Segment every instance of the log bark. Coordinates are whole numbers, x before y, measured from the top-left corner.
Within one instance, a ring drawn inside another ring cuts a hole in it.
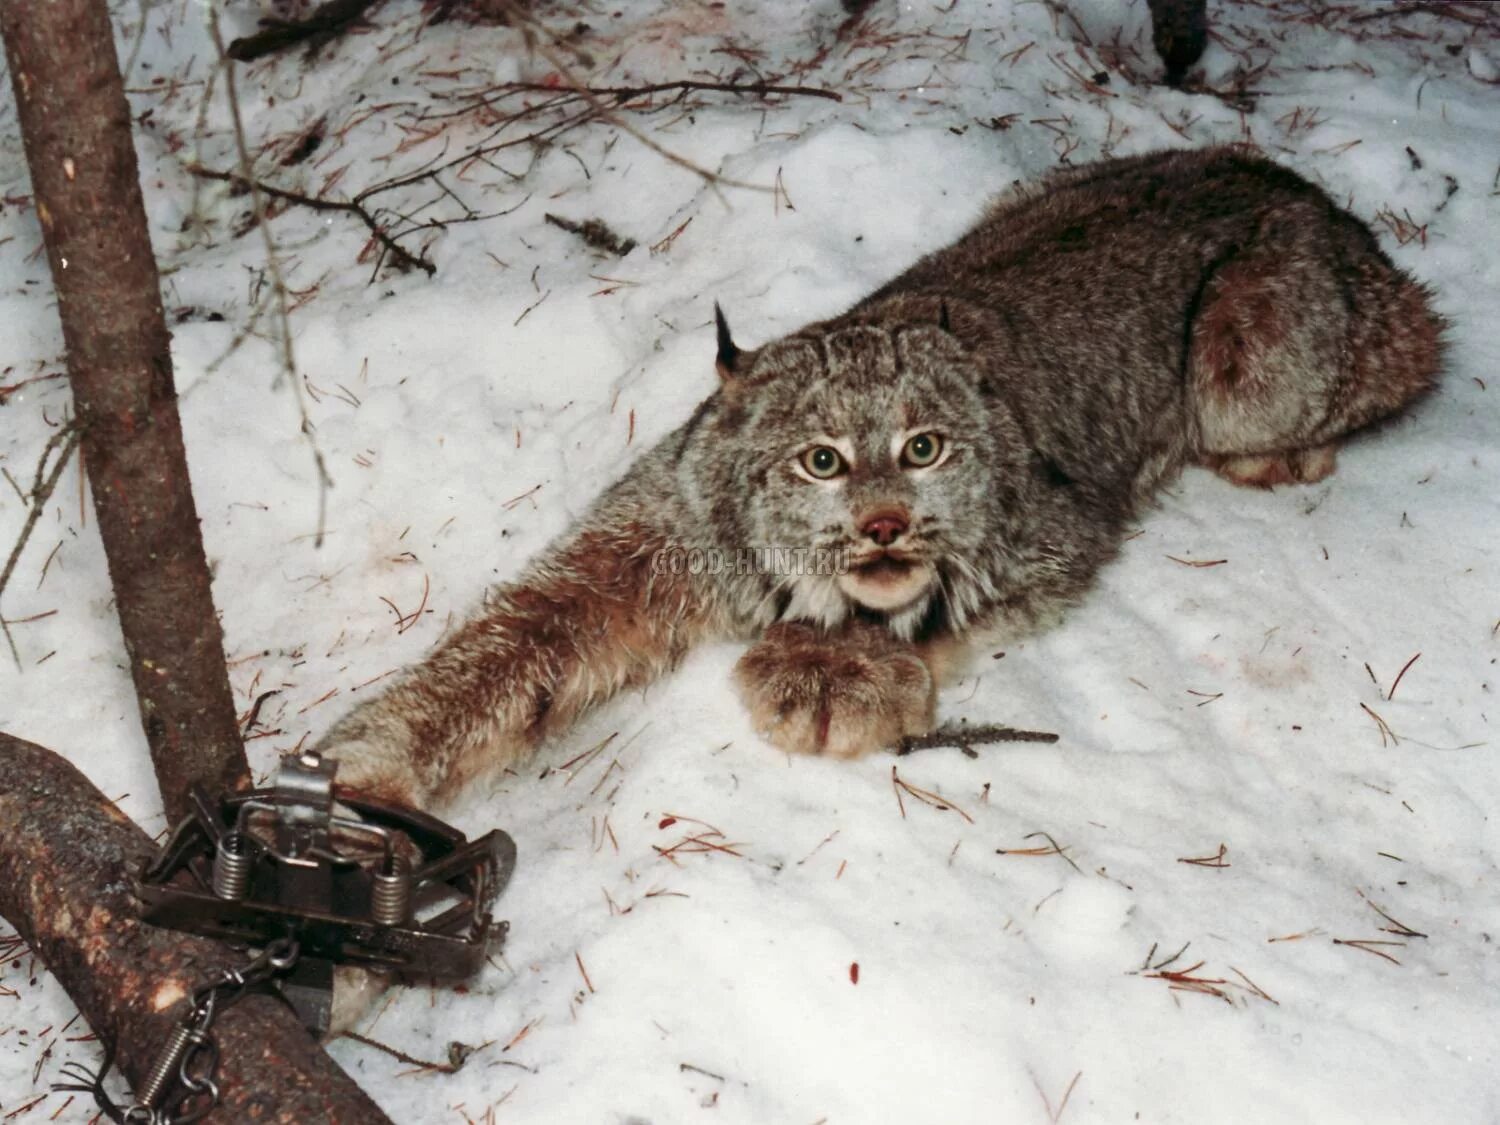
[[[0,911],[63,985],[100,1039],[117,1044],[116,1064],[137,1088],[170,1030],[185,1011],[192,992],[216,971],[244,966],[247,956],[215,942],[148,926],[139,920],[130,878],[153,849],[150,840],[71,764],[45,748],[0,733]],[[212,1029],[221,1051],[218,1076],[223,1098],[205,1122],[346,1123],[388,1123],[387,1117],[313,1042],[289,1007],[270,996],[252,994],[224,1011]]]
[[[0,0],[0,22],[40,221],[58,300],[83,454],[148,744],[169,818],[176,821],[186,809],[186,792],[195,781],[214,794],[250,782],[238,731],[194,500],[190,490],[158,276],[146,223],[126,101],[105,0]]]

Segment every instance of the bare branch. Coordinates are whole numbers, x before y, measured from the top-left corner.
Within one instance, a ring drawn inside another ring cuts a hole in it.
[[[276,248],[266,218],[261,191],[252,174],[252,167],[235,85],[232,62],[228,61],[219,26],[217,8],[211,4],[208,8],[210,33],[225,73],[225,82],[242,178],[249,185],[254,215],[262,236],[279,322],[283,374],[289,385],[300,417],[300,430],[311,452],[318,480],[318,513],[314,547],[321,547],[326,527],[327,492],[333,483],[308,413],[302,386],[295,367],[290,327],[287,291]]]

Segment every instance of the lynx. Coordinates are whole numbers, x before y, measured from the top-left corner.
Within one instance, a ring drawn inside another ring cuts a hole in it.
[[[853,758],[932,728],[936,691],[975,642],[1046,626],[1081,597],[1153,493],[1187,465],[1203,465],[1235,484],[1262,487],[1324,479],[1345,436],[1396,413],[1433,387],[1442,360],[1442,326],[1426,289],[1393,266],[1367,227],[1298,175],[1244,149],[1154,153],[1072,169],[1002,197],[966,236],[925,258],[845,313],[753,350],[740,349],[716,306],[718,387],[681,427],[641,457],[570,531],[386,691],[339,720],[319,747],[342,762],[341,780],[380,797],[419,805],[448,800],[480,774],[511,764],[617,691],[648,685],[705,638],[750,640],[733,677],[758,732],[783,751]]]

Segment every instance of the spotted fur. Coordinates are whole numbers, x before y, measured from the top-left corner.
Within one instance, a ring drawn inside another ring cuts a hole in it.
[[[972,232],[927,257],[847,312],[750,351],[735,345],[723,314],[716,316],[719,389],[604,496],[582,522],[382,696],[356,709],[329,731],[322,748],[345,761],[346,780],[416,804],[449,796],[482,771],[509,764],[619,689],[648,683],[708,636],[755,639],[734,677],[759,728],[784,749],[845,755],[876,749],[931,725],[934,687],[974,638],[1042,627],[1082,596],[1151,495],[1186,464],[1203,464],[1236,483],[1265,487],[1326,477],[1344,436],[1398,412],[1433,387],[1442,361],[1442,326],[1425,289],[1391,264],[1366,226],[1301,177],[1246,150],[1230,148],[1139,156],[1071,170],[1002,197]],[[848,572],[777,567],[695,574],[658,568],[660,554],[713,548],[726,557],[757,547],[806,549],[851,562]],[[942,459],[920,469],[900,460],[911,433],[938,435]],[[817,446],[834,450],[847,469],[831,481],[811,478],[801,457]]]

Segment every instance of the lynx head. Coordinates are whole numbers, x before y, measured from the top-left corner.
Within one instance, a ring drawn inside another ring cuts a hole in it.
[[[948,327],[946,311],[934,305],[931,316],[918,321],[873,309],[864,317],[816,325],[750,353],[737,348],[718,309],[718,366],[723,382],[696,444],[712,483],[705,494],[721,542],[784,550],[833,565],[794,567],[768,574],[758,594],[771,615],[833,625],[853,614],[882,617],[897,634],[911,637],[940,622],[958,628],[994,595],[985,556],[994,549],[990,513],[1006,488],[1006,447],[1023,447],[1008,414],[985,403],[978,366]]]

